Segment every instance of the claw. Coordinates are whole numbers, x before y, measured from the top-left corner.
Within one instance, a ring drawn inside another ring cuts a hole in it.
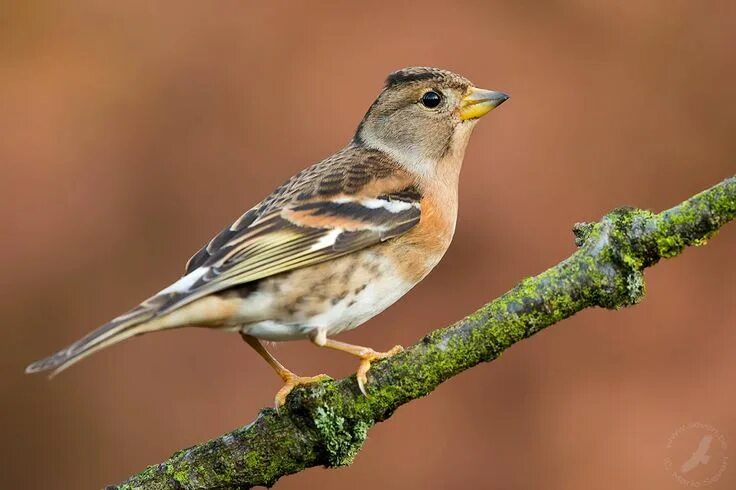
[[[287,397],[292,390],[298,386],[312,384],[332,379],[331,377],[325,374],[321,374],[310,377],[302,377],[291,374],[284,379],[285,383],[283,387],[279,390],[275,396],[275,407],[277,410],[284,405]]]
[[[374,361],[388,358],[404,350],[402,346],[397,345],[388,351],[384,352],[378,352],[371,350],[361,357],[361,361],[356,374],[357,383],[360,390],[364,396],[368,396],[364,385],[367,383],[367,374],[371,367],[371,363]]]

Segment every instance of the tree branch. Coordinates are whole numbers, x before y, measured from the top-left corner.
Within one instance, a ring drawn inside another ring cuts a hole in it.
[[[525,279],[513,289],[452,326],[434,331],[406,351],[374,365],[369,373],[368,397],[360,393],[354,376],[295,389],[279,412],[269,408],[262,410],[255,421],[218,438],[176,453],[167,461],[150,467],[120,485],[107,489],[231,489],[273,485],[279,478],[318,465],[333,467],[350,464],[365,440],[369,429],[375,424],[388,419],[397,408],[412,400],[426,395],[447,379],[482,362],[492,361],[513,344],[588,307],[621,308],[638,303],[644,296],[643,269],[680,253],[688,246],[705,244],[722,225],[736,217],[736,177],[732,177],[660,214],[633,208],[615,209],[596,224],[578,223],[574,228],[578,250],[570,257],[535,277]]]

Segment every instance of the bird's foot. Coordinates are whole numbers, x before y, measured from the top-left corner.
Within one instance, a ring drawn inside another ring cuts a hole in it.
[[[360,356],[361,360],[359,367],[356,374],[357,381],[359,388],[363,395],[367,396],[365,385],[367,382],[367,374],[371,367],[371,362],[391,357],[396,354],[401,352],[405,349],[400,345],[397,345],[388,351],[384,352],[378,352],[371,350]]]
[[[283,376],[285,384],[277,393],[275,396],[275,408],[277,409],[284,405],[287,397],[292,390],[298,386],[312,384],[332,379],[331,377],[325,374],[321,374],[310,377],[301,377],[289,372]]]

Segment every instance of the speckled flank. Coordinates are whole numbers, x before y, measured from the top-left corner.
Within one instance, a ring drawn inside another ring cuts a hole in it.
[[[356,327],[382,311],[403,296],[416,283],[405,280],[393,272],[394,264],[384,256],[382,249],[385,244],[308,268],[299,269],[263,280],[257,293],[245,298],[237,314],[229,322],[243,324],[243,332],[265,340],[286,340],[307,338],[316,328],[324,328],[329,336]]]

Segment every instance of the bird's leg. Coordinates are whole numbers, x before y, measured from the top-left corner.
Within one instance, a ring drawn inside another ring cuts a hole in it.
[[[277,409],[284,404],[287,396],[296,386],[319,382],[326,380],[331,379],[328,375],[322,374],[310,377],[302,377],[297,375],[286,368],[274,357],[270,354],[258,339],[254,337],[241,332],[241,337],[272,367],[285,383],[275,396],[275,405]]]
[[[362,393],[367,396],[365,385],[367,382],[367,373],[370,369],[372,361],[388,358],[402,351],[404,347],[397,345],[388,351],[384,352],[377,352],[370,348],[346,343],[326,338],[326,335],[323,330],[318,330],[316,334],[309,338],[315,345],[341,351],[356,356],[360,358],[360,364],[356,373],[356,377],[359,388]]]

